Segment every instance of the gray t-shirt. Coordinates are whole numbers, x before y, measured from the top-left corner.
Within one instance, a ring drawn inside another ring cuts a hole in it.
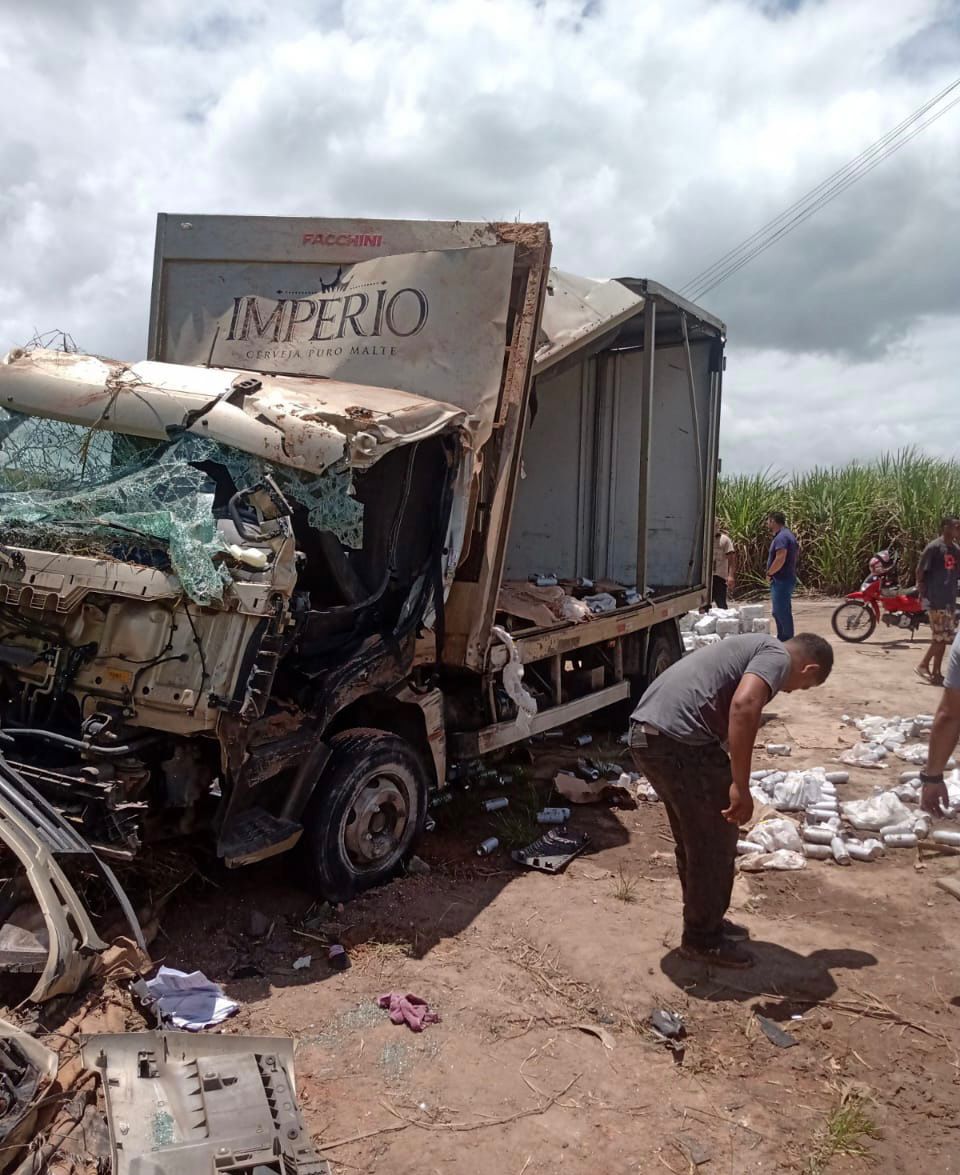
[[[776,695],[788,679],[791,669],[790,654],[782,643],[770,636],[758,634],[730,637],[692,653],[662,673],[648,688],[631,717],[633,722],[641,722],[679,741],[696,744],[727,741],[730,706],[735,692],[744,674],[751,673],[761,678],[770,688],[771,696]]]
[[[941,536],[929,543],[922,553],[919,562],[919,568],[924,580],[924,596],[932,610],[953,610],[956,605],[958,582],[958,559],[960,552],[955,544],[948,544]]]

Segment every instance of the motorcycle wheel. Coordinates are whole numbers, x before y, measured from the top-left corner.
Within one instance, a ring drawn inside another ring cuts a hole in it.
[[[856,601],[847,601],[836,607],[831,619],[832,626],[837,636],[848,642],[857,643],[867,640],[873,633],[876,627],[876,618],[871,608],[864,604]]]

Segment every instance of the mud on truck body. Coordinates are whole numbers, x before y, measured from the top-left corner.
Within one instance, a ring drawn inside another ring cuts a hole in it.
[[[476,757],[620,701],[681,654],[675,618],[703,601],[709,580],[723,325],[651,282],[593,282],[550,271],[547,226],[160,216],[148,361],[137,364],[39,349],[10,352],[0,369],[0,837],[25,867],[0,889],[0,923],[15,922],[32,886],[47,929],[49,954],[30,958],[0,928],[0,964],[39,973],[34,998],[74,989],[105,944],[71,881],[99,870],[123,908],[135,938],[140,928],[109,866],[186,833],[212,833],[225,864],[238,867],[293,848],[308,887],[341,900],[392,875],[424,827],[430,790],[445,786],[448,754]],[[504,603],[505,579],[525,580],[534,569],[619,583],[616,610],[587,622],[525,620]]]

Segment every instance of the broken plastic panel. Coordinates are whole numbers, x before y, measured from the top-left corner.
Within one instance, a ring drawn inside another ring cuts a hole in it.
[[[280,466],[191,433],[160,443],[118,433],[0,410],[0,538],[6,545],[102,556],[174,572],[191,600],[203,605],[221,599],[231,576],[218,557],[228,546],[218,532],[213,505],[231,480],[235,491],[272,477],[284,495],[306,508],[310,526],[331,532],[348,547],[362,545],[363,507],[352,495],[352,472],[341,464],[319,476]]]
[[[511,855],[514,861],[532,868],[551,873],[559,872],[567,863],[585,849],[590,839],[587,833],[573,833],[561,828],[554,828],[525,848],[513,851]]]
[[[292,1042],[283,1038],[195,1036],[189,1033],[148,1032],[89,1036],[82,1044],[83,1065],[99,1073],[103,1086],[112,1148],[113,1175],[208,1175],[214,1171],[293,1175],[329,1175],[330,1166],[317,1155],[296,1102]]]

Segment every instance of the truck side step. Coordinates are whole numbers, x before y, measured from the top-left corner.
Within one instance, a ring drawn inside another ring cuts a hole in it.
[[[303,832],[303,826],[297,822],[274,816],[260,807],[253,807],[238,814],[221,833],[217,848],[227,867],[233,868],[248,864],[285,852],[296,844]]]

